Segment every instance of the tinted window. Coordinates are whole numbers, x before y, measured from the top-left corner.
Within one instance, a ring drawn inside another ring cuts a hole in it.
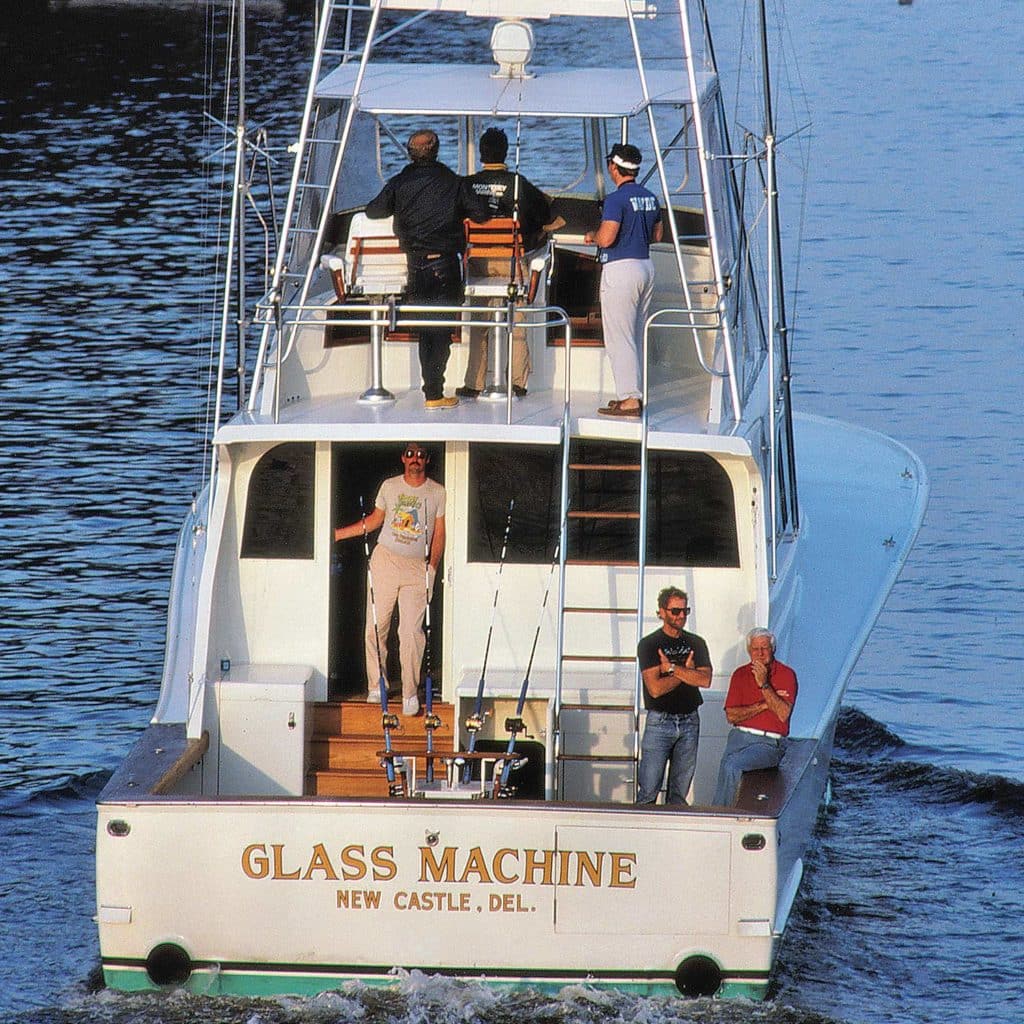
[[[498,562],[511,498],[516,498],[506,561],[512,562],[547,562],[552,558],[557,541],[560,498],[560,454],[558,449],[476,444],[470,454],[469,561]],[[739,565],[734,499],[727,473],[713,458],[702,453],[654,452],[650,454],[647,561],[652,566],[722,567]],[[570,562],[636,564],[639,533],[639,446],[624,443],[576,440],[570,454],[570,512],[567,555]]]
[[[310,443],[287,443],[276,446],[261,458],[253,472],[249,485],[241,550],[241,558],[256,558],[312,559],[314,554],[314,446]]]

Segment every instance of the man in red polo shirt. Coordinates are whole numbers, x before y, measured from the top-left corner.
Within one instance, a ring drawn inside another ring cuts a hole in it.
[[[743,772],[777,767],[784,755],[790,717],[797,695],[797,677],[792,669],[774,658],[775,638],[769,630],[758,628],[748,633],[747,646],[750,662],[737,668],[732,675],[724,707],[726,716],[731,726],[720,768],[713,805],[727,806],[734,803]]]

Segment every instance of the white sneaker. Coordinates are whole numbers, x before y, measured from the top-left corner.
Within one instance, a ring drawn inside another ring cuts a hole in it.
[[[408,717],[413,717],[419,714],[420,704],[417,696],[414,695],[403,699],[403,714]]]
[[[367,703],[378,704],[380,703],[380,694],[379,690],[369,690],[365,696],[365,700]]]

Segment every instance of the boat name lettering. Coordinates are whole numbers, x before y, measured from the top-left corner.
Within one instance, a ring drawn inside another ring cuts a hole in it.
[[[346,845],[337,856],[337,862],[333,862],[325,843],[316,843],[308,856],[299,864],[292,860],[286,860],[284,844],[268,844],[258,843],[245,846],[241,859],[242,872],[248,877],[254,879],[291,880],[309,880],[315,878],[333,881],[359,881],[369,876],[374,881],[381,882],[393,880],[398,873],[393,846],[374,847],[367,853],[364,846],[356,844]]]
[[[420,846],[418,883],[450,885],[482,884],[495,885],[527,885],[632,889],[636,886],[637,854],[632,852],[502,848],[491,853],[478,846],[466,849],[455,847],[436,848]],[[308,852],[297,857],[282,843],[251,843],[242,850],[241,869],[246,877],[256,880],[318,880],[352,882],[386,882],[395,880],[400,874],[393,845],[366,848],[360,844],[350,844],[333,853],[325,843],[315,843]]]
[[[582,887],[634,888],[636,884],[634,873],[637,861],[636,853],[569,850],[501,848],[489,857],[479,846],[464,852],[455,846],[439,850],[424,846],[420,848],[420,881],[462,884],[473,881],[488,884],[552,885]]]

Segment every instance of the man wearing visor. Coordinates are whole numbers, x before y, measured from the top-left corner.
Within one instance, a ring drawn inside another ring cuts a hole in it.
[[[604,342],[611,364],[617,397],[598,410],[599,414],[621,417],[638,417],[642,411],[642,374],[641,361],[644,324],[649,313],[653,294],[655,272],[648,245],[663,239],[658,198],[635,181],[643,158],[636,146],[620,143],[614,145],[607,156],[608,174],[617,188],[604,199],[601,224],[596,232],[587,232],[584,240],[597,246],[602,269],[600,297]]]

